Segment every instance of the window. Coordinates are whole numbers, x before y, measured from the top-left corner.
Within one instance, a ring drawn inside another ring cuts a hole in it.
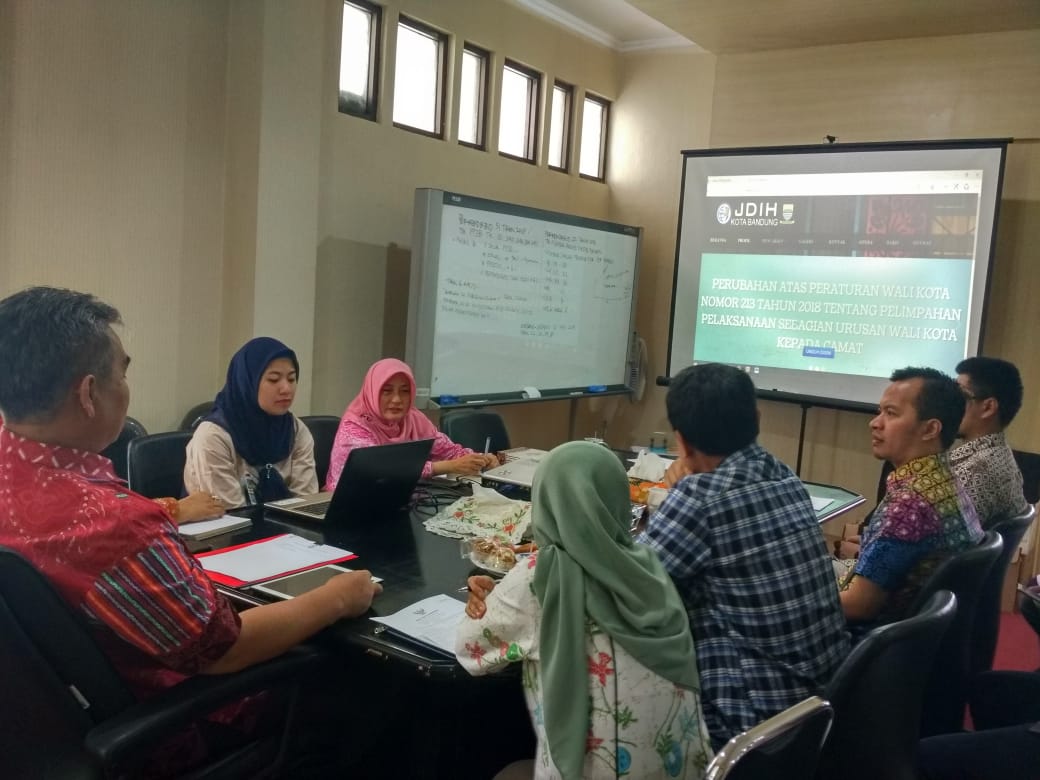
[[[419,22],[401,16],[398,25],[395,71],[393,121],[395,125],[423,132],[438,137],[443,137],[443,97],[446,66],[447,36]]]
[[[540,74],[521,65],[507,60],[504,65],[502,79],[499,137],[499,153],[532,162],[536,160],[537,101],[540,87]]]
[[[605,180],[606,143],[610,102],[587,94],[584,102],[580,150],[579,175],[601,181]]]
[[[379,31],[381,19],[381,10],[379,6],[360,0],[346,0],[343,7],[340,74],[339,83],[339,111],[372,120],[376,120],[377,100],[377,82],[379,51]]]
[[[460,143],[482,149],[486,147],[485,121],[487,110],[488,81],[490,56],[488,52],[466,43],[462,52],[458,139]]]
[[[560,170],[568,170],[570,159],[570,135],[573,89],[571,85],[556,81],[553,88],[548,141],[548,166],[553,169]]]

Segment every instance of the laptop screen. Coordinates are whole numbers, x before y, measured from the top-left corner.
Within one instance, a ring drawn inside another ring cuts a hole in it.
[[[369,510],[395,510],[406,506],[410,502],[412,493],[419,480],[433,445],[433,439],[423,439],[414,441],[358,448],[351,451],[336,487],[329,510],[328,516],[338,515],[341,504],[347,511],[351,507],[363,507]]]

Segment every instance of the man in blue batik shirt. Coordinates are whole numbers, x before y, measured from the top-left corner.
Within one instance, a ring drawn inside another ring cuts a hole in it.
[[[689,367],[672,379],[666,401],[668,419],[676,433],[680,456],[668,470],[669,495],[649,521],[639,540],[654,549],[671,575],[686,605],[697,652],[705,717],[716,750],[729,738],[811,695],[819,693],[849,652],[850,644],[826,546],[809,495],[796,474],[756,443],[759,427],[755,390],[751,379],[738,369],[718,363]]]

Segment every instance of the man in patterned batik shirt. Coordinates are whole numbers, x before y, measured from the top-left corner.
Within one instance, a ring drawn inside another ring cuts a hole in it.
[[[759,426],[755,389],[749,376],[735,368],[716,363],[687,368],[672,379],[666,401],[668,419],[675,431],[681,455],[665,474],[671,489],[639,540],[656,551],[684,601],[696,648],[705,719],[715,750],[736,734],[821,690],[849,652],[849,641],[826,547],[811,501],[799,477],[756,442]]]
[[[885,622],[901,619],[927,576],[949,555],[977,544],[983,535],[976,512],[962,485],[953,474],[946,451],[952,443],[964,414],[965,400],[960,388],[952,378],[932,368],[908,368],[895,371],[880,401],[878,414],[869,422],[874,457],[892,462],[894,469],[887,478],[886,493],[870,517],[861,539],[861,551],[854,567],[841,585],[841,601],[847,620],[858,623]]]
[[[949,451],[951,466],[974,504],[984,529],[998,520],[1022,513],[1029,508],[1023,493],[1023,477],[1003,433],[1022,405],[1023,387],[1018,369],[1011,363],[1000,359],[980,356],[968,358],[957,365],[957,381],[965,397],[966,406],[959,433],[965,442]]]

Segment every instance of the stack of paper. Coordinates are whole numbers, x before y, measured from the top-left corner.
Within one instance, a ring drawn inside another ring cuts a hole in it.
[[[191,540],[200,540],[246,528],[251,526],[252,522],[249,518],[237,517],[226,515],[215,519],[188,523],[178,526],[178,531],[182,537]]]
[[[447,654],[454,657],[455,639],[458,625],[465,613],[465,603],[444,594],[440,594],[419,601],[387,617],[375,617],[371,619],[385,625],[393,631],[409,639]]]
[[[310,541],[294,534],[283,534],[258,541],[198,554],[196,557],[215,582],[236,587],[254,583],[331,563],[336,563],[357,557],[352,552],[343,549]]]

